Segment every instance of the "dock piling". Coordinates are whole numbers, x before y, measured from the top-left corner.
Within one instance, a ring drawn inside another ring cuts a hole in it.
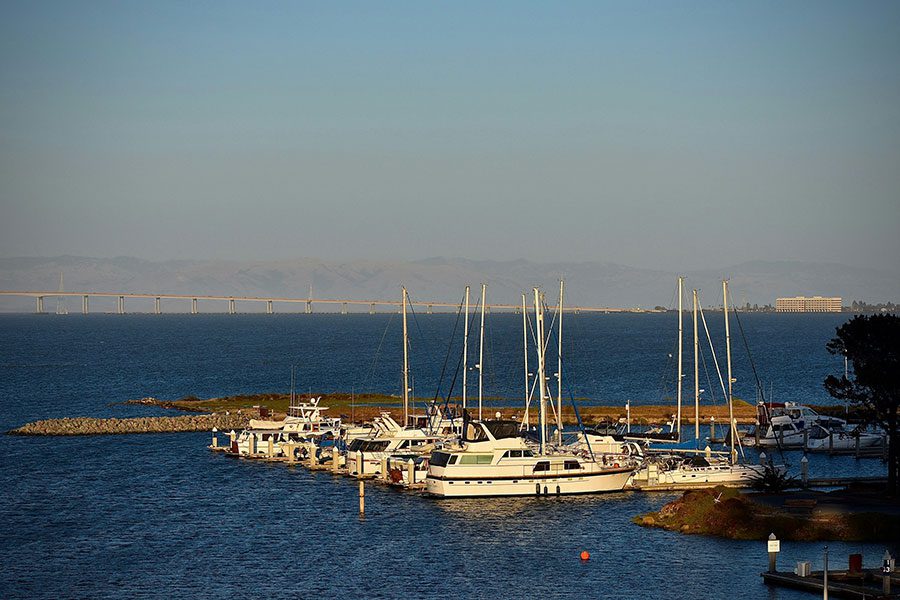
[[[332,473],[337,475],[340,463],[339,458],[339,451],[337,447],[333,445],[332,450]]]
[[[809,461],[806,455],[804,454],[800,461],[801,467],[801,482],[803,488],[807,488],[809,483],[808,466]]]
[[[413,486],[415,483],[415,465],[414,461],[411,457],[407,462],[408,482],[409,486]]]
[[[359,512],[360,516],[364,516],[365,512],[365,486],[364,482],[361,478],[359,481],[359,492],[358,490],[359,498]]]
[[[213,448],[217,448],[218,447],[217,428],[213,428],[212,431],[212,439],[211,444]]]
[[[363,456],[362,452],[358,450],[356,454],[356,467],[357,477],[362,479],[364,474],[364,463]]]
[[[777,555],[780,550],[780,542],[776,537],[774,533],[769,534],[767,546],[769,563],[768,568],[768,573],[774,573],[777,571],[776,567]]]
[[[381,479],[386,482],[390,481],[389,470],[389,460],[385,455],[381,459]]]

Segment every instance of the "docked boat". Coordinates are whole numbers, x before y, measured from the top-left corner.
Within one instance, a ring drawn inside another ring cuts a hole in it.
[[[462,434],[457,440],[445,443],[431,454],[425,484],[426,494],[439,497],[479,497],[589,494],[622,491],[635,466],[598,454],[587,457],[562,446],[550,447],[547,436],[547,407],[549,396],[546,383],[544,350],[548,339],[544,334],[543,304],[539,290],[534,288],[538,369],[537,380],[539,395],[539,444],[536,452],[522,436],[522,422],[500,420],[468,420],[466,413]]]
[[[873,432],[860,428],[852,429],[848,426],[833,426],[827,427],[816,422],[810,429],[807,436],[805,449],[812,451],[842,451],[863,450],[880,447],[885,443],[885,433]]]
[[[465,436],[456,443],[447,444],[431,454],[426,480],[426,492],[432,496],[446,497],[552,495],[590,494],[621,491],[631,475],[634,466],[618,464],[613,459],[600,455],[597,461],[570,453],[535,454],[523,438],[519,437],[520,422],[512,421],[475,421],[467,424]]]
[[[816,435],[827,437],[821,430],[847,432],[847,422],[843,419],[820,414],[811,408],[793,402],[777,403],[767,403],[759,402],[757,406],[757,427],[751,432],[745,435],[742,441],[746,446],[775,447],[783,449],[794,448],[803,448],[807,440],[814,431]]]
[[[341,418],[324,417],[322,413],[329,408],[320,406],[320,397],[310,399],[308,402],[297,402],[293,396],[285,419],[279,421],[251,419],[248,427],[237,436],[232,444],[231,453],[236,455],[269,454],[273,456],[283,456],[285,444],[296,444],[298,457],[302,457],[304,450],[299,445],[310,442],[319,444],[323,438],[333,439],[340,434],[341,426]]]

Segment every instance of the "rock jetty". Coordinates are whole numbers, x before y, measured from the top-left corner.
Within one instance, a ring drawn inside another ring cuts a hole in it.
[[[45,436],[119,434],[209,431],[215,428],[225,431],[244,429],[253,415],[244,413],[190,415],[166,417],[106,418],[92,418],[86,417],[50,419],[31,422],[9,432],[13,435],[40,435]]]

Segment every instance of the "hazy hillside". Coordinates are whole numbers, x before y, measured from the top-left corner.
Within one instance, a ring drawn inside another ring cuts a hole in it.
[[[674,301],[675,274],[600,262],[576,263],[535,263],[523,260],[503,262],[440,258],[395,263],[366,261],[338,262],[310,259],[252,262],[214,261],[177,261],[155,262],[132,258],[65,257],[0,259],[0,288],[7,290],[57,290],[60,272],[64,273],[66,291],[110,291],[189,294],[268,295],[306,298],[311,284],[315,298],[390,299],[399,297],[399,285],[407,285],[414,300],[457,301],[466,282],[476,287],[483,281],[489,285],[489,302],[518,303],[522,292],[543,285],[554,298],[558,277],[566,278],[568,304],[621,307],[671,306]],[[847,300],[896,301],[900,298],[900,282],[896,276],[877,271],[832,264],[792,262],[749,262],[715,271],[687,272],[687,287],[700,287],[704,305],[720,303],[720,278],[730,276],[735,303],[773,303],[777,296],[804,294],[839,295]],[[0,310],[34,310],[32,299],[0,299]],[[92,300],[92,310],[113,310],[114,301]],[[134,300],[130,310],[149,310],[149,306]],[[166,311],[187,310],[172,301]],[[81,309],[76,300],[69,300],[69,310]],[[55,309],[55,303],[46,305],[47,310]]]

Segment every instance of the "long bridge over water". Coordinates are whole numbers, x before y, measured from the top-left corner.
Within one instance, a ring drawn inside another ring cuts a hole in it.
[[[250,296],[111,292],[37,291],[32,290],[14,291],[0,291],[0,297],[30,297],[35,299],[35,312],[39,314],[45,313],[45,299],[81,298],[82,314],[88,314],[91,298],[116,298],[116,314],[126,314],[126,299],[153,299],[154,314],[162,314],[162,300],[190,302],[190,314],[199,314],[201,301],[207,303],[213,302],[213,307],[223,306],[225,310],[211,310],[207,312],[225,312],[236,315],[238,303],[265,303],[265,313],[272,315],[275,311],[275,304],[302,305],[306,314],[312,313],[315,305],[339,308],[341,313],[346,314],[349,307],[367,307],[370,314],[374,314],[377,308],[400,309],[401,300],[378,300],[277,297],[273,296]],[[619,313],[632,312],[639,313],[656,311],[637,308],[574,306],[565,308],[565,312],[582,313]],[[434,309],[459,309],[460,303],[434,301],[410,301],[411,306],[423,308],[430,314]],[[521,305],[507,304],[485,304],[486,311],[498,311],[521,312]]]

